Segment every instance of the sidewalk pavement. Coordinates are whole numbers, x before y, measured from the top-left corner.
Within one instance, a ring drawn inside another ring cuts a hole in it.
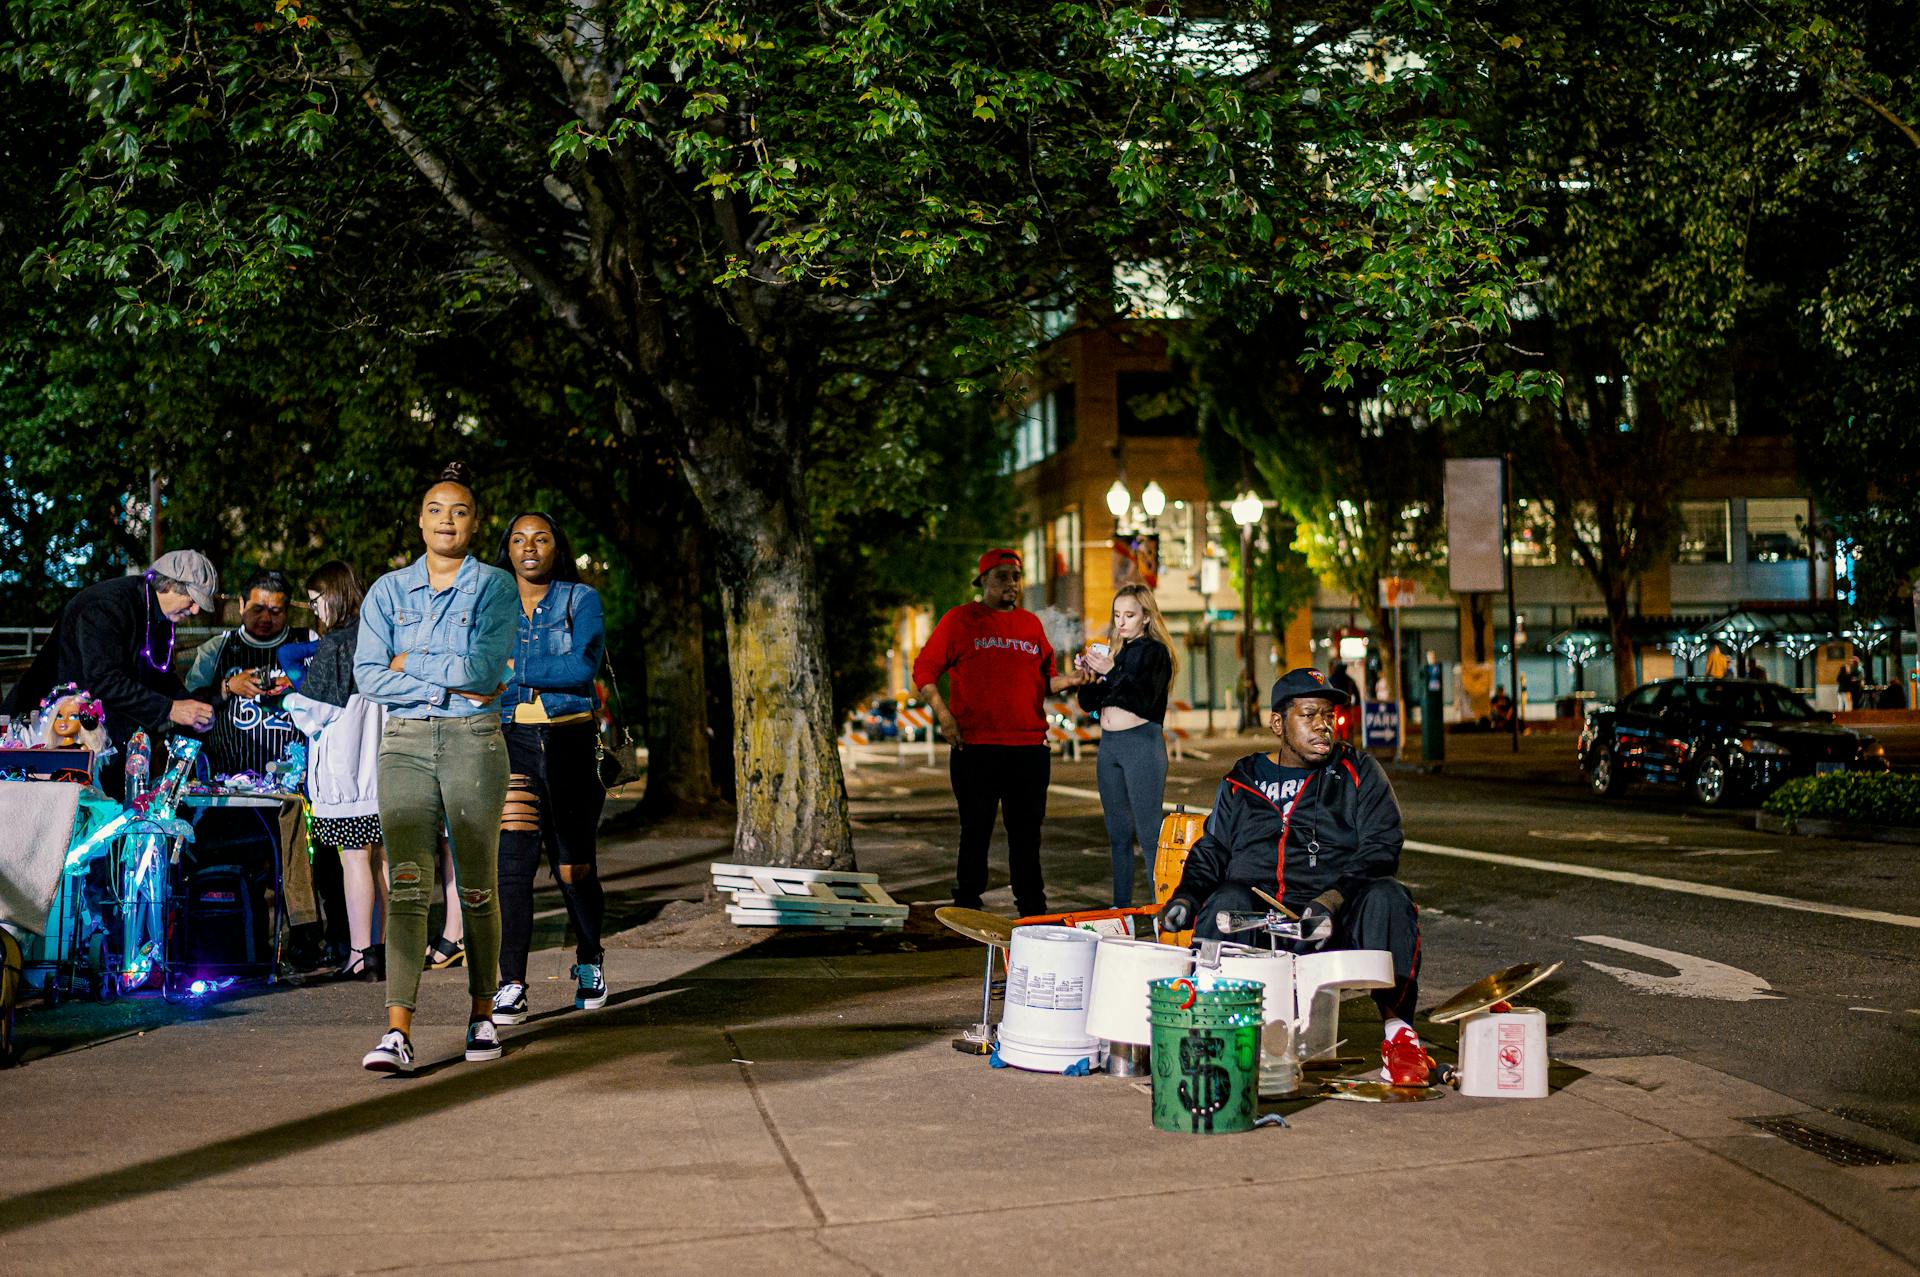
[[[862,863],[917,906],[906,933],[741,933],[694,896],[727,840],[696,832],[609,845],[602,862],[626,909],[658,915],[608,948],[609,1007],[574,1013],[562,950],[536,954],[530,1023],[504,1031],[506,1058],[483,1065],[460,1060],[464,972],[428,973],[416,1039],[423,1067],[412,1079],[379,1079],[356,1066],[381,1024],[379,986],[327,985],[216,1002],[190,1017],[0,1073],[0,1271],[23,1274],[444,1272],[475,1263],[514,1273],[725,1271],[916,1274],[933,1272],[1354,1273],[1913,1273],[1920,1262],[1920,1164],[1846,1169],[1755,1128],[1748,1119],[1788,1115],[1836,1132],[1845,1124],[1777,1094],[1672,1056],[1590,1060],[1556,1069],[1551,1097],[1530,1103],[1447,1096],[1426,1104],[1289,1104],[1287,1128],[1212,1138],[1159,1132],[1134,1081],[998,1071],[948,1045],[978,1012],[981,952],[930,919],[943,850],[927,839],[862,834]],[[919,811],[876,781],[854,808],[860,823]],[[1346,1006],[1355,1051],[1379,1028],[1363,998]],[[1452,1032],[1422,1025],[1439,1047]]]

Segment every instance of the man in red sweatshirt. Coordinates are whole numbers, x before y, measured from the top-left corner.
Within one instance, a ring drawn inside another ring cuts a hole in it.
[[[1054,673],[1054,654],[1037,616],[1020,606],[1024,567],[1018,552],[995,548],[980,556],[975,583],[981,598],[945,613],[914,662],[913,678],[922,699],[931,707],[950,748],[950,773],[961,822],[954,905],[978,909],[988,882],[987,853],[997,812],[1002,815],[1007,833],[1010,875],[1018,915],[1029,916],[1048,912],[1039,849],[1052,758],[1045,737],[1044,697],[1080,684],[1082,675]],[[947,674],[951,698],[943,697],[936,683]]]

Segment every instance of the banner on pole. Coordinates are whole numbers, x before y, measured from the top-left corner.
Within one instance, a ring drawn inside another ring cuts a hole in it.
[[[1454,594],[1497,593],[1504,589],[1502,461],[1498,458],[1448,459],[1445,464],[1445,506],[1448,546],[1449,587]]]

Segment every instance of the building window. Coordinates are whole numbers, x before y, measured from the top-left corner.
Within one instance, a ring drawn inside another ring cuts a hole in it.
[[[1072,510],[1055,517],[1053,521],[1053,547],[1052,576],[1063,577],[1078,575],[1082,566],[1082,539],[1080,517],[1078,510]]]
[[[1804,527],[1809,515],[1809,505],[1804,499],[1750,499],[1746,502],[1748,561],[1754,563],[1805,561],[1808,556]]]
[[[1003,461],[1003,473],[1011,473],[1026,469],[1054,455],[1073,442],[1075,425],[1073,392],[1069,386],[1036,399],[1025,407],[1015,429],[1012,444]]]
[[[1022,538],[1021,550],[1023,565],[1024,586],[1029,589],[1044,587],[1052,574],[1046,551],[1044,528],[1036,528],[1026,532]]]
[[[1680,564],[1721,564],[1730,562],[1728,505],[1726,501],[1680,502],[1682,529],[1674,551],[1673,562]]]

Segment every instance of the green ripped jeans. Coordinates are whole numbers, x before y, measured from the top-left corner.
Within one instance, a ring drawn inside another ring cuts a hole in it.
[[[493,995],[501,931],[496,885],[500,819],[509,780],[509,761],[497,712],[462,718],[386,719],[378,761],[379,808],[387,852],[389,886],[386,957],[388,1006],[414,1009],[426,950],[429,908],[434,898],[438,836],[444,826],[449,838],[464,923],[469,991],[475,998]]]

